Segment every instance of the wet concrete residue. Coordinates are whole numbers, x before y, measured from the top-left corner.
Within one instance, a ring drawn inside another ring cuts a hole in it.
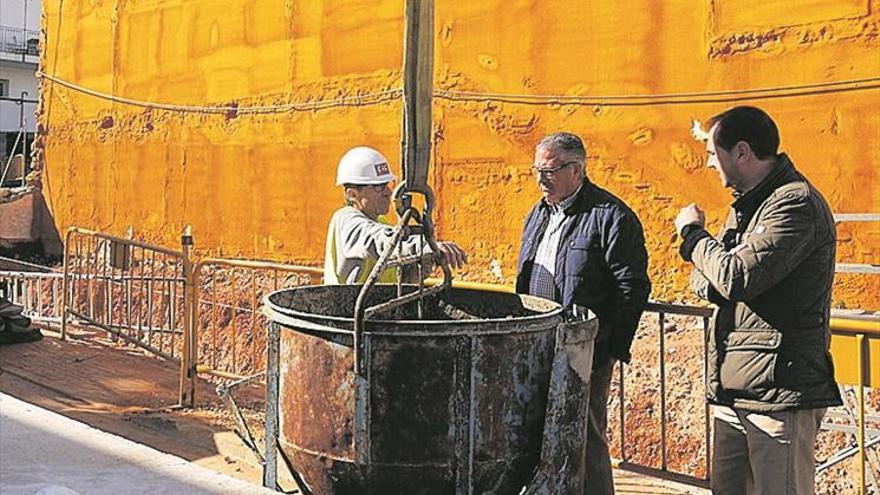
[[[688,172],[692,172],[699,169],[704,166],[705,161],[704,157],[696,152],[691,145],[679,142],[680,143],[673,143],[670,147],[670,151],[673,163],[678,167]]]
[[[858,17],[834,19],[823,22],[811,22],[803,24],[792,24],[775,27],[762,31],[739,31],[724,34],[712,40],[709,51],[709,59],[715,59],[758,51],[768,52],[773,51],[781,52],[791,48],[803,47],[838,42],[858,43],[867,46],[876,45],[880,34],[880,20],[869,17]]]
[[[418,304],[411,303],[373,318],[385,321],[404,320],[441,321],[502,319],[533,316],[553,311],[558,305],[546,300],[513,294],[461,289],[449,289],[436,295],[425,298],[423,302],[423,318],[418,318]],[[360,286],[313,286],[299,289],[295,291],[283,291],[270,295],[269,301],[279,307],[308,315],[352,318],[355,304],[360,290]],[[396,293],[396,285],[378,285],[369,294],[366,301],[367,307],[392,299]],[[417,290],[417,286],[405,285],[403,293],[410,293]]]

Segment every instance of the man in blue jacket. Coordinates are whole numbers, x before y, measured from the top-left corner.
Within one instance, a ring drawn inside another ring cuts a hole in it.
[[[536,204],[526,218],[519,260],[516,287],[518,293],[530,294],[559,302],[572,313],[585,315],[590,310],[599,318],[599,330],[594,346],[588,424],[586,484],[590,494],[614,494],[607,438],[607,403],[612,372],[616,359],[629,363],[631,343],[651,288],[647,273],[647,255],[642,227],[635,213],[620,199],[589,181],[586,175],[586,151],[580,138],[566,131],[545,136],[537,145],[533,170],[544,198]]]

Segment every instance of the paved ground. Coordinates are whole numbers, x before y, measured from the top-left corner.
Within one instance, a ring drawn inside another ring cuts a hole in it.
[[[79,469],[108,464],[85,478],[96,483],[85,488],[69,487],[82,493],[237,493],[224,490],[226,485],[210,484],[211,488],[222,491],[202,492],[189,475],[181,477],[176,470],[187,466],[199,473],[222,472],[239,479],[259,483],[260,471],[253,456],[230,431],[227,413],[216,405],[217,397],[206,383],[199,383],[200,404],[210,404],[193,411],[180,411],[168,407],[176,402],[178,366],[128,350],[106,345],[94,340],[68,340],[46,337],[42,341],[0,348],[0,392],[4,393],[0,406],[0,495],[34,494],[43,483],[62,484],[61,479],[43,478],[54,471],[77,475]],[[616,468],[615,481],[618,495],[699,495],[708,491]],[[46,448],[30,445],[21,436],[12,444],[7,432],[26,431],[49,437],[47,430],[58,432],[59,447]],[[68,438],[66,422],[91,432],[114,446],[90,447]],[[131,464],[127,457],[116,456],[116,442],[151,452],[143,464]],[[175,490],[140,489],[131,481],[139,470],[145,482],[180,483]],[[48,415],[60,423],[50,428],[36,418]],[[243,484],[243,492],[258,493],[256,485]],[[113,483],[122,483],[122,489],[99,491],[103,485],[119,487]],[[34,412],[12,414],[21,408]],[[20,463],[34,472],[23,473]],[[249,417],[256,427],[259,417]],[[71,495],[58,491],[50,495]]]
[[[614,477],[615,489],[616,495],[710,495],[710,490],[669,481],[663,480],[649,476],[621,469],[616,469],[613,471]]]
[[[198,466],[178,457],[166,454],[124,438],[101,431],[79,422],[0,393],[0,495],[31,495],[37,493],[47,495],[149,493],[154,494],[209,494],[274,493],[243,481]]]

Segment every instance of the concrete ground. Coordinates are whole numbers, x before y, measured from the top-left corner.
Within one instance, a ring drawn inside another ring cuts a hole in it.
[[[96,429],[82,423],[0,393],[0,495],[50,495],[146,493],[157,494],[206,494],[275,493],[243,481],[203,468],[180,458]]]
[[[0,347],[0,494],[32,494],[49,484],[64,485],[82,494],[103,493],[260,493],[261,470],[256,459],[233,432],[228,413],[210,386],[200,381],[198,395],[199,408],[181,411],[170,406],[176,402],[179,366],[91,338],[61,340],[48,336],[37,342]],[[705,495],[709,491],[624,469],[614,469],[616,490],[619,495]],[[136,447],[150,453],[147,465],[129,463],[127,469],[140,474],[138,478],[122,469],[94,459],[100,454],[120,462],[117,443]],[[113,440],[110,447],[95,448],[67,438],[68,427],[49,426],[41,419],[44,415]],[[223,483],[197,483],[189,471],[197,466],[198,470],[228,480]],[[51,438],[68,447],[67,454],[61,447],[33,445],[28,435],[34,434],[34,438]],[[245,389],[236,394],[240,405],[260,403],[261,392],[255,396]],[[261,417],[252,407],[243,410],[259,438]],[[84,489],[65,480],[75,474],[77,481],[92,482]],[[156,480],[177,484],[167,489],[146,484]],[[280,471],[282,487],[289,489],[295,485]],[[230,480],[217,471],[241,480],[237,486],[224,484]],[[71,495],[56,488],[41,495]],[[185,475],[167,469],[173,466],[188,471]],[[72,461],[69,449],[77,452]]]
[[[150,493],[155,494],[266,494],[277,493],[202,467],[180,458],[105,432],[0,392],[0,495],[53,495]],[[647,477],[621,470],[615,470],[615,483],[618,492],[624,494],[693,495],[709,493],[705,490]]]

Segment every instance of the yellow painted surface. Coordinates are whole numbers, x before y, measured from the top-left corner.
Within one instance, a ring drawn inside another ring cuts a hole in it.
[[[836,381],[843,384],[854,385],[859,384],[858,377],[860,355],[864,359],[862,366],[864,377],[864,385],[869,387],[876,388],[880,385],[880,337],[866,337],[863,349],[860,349],[855,335],[839,334],[833,335],[830,349],[834,360]]]
[[[43,81],[40,120],[44,150],[43,187],[60,230],[72,224],[121,235],[131,228],[147,241],[175,247],[184,224],[192,224],[198,250],[205,254],[316,263],[321,262],[326,225],[342,196],[334,184],[335,164],[348,147],[366,144],[384,151],[399,172],[400,100],[260,115],[180,113],[113,103]],[[807,0],[792,8],[790,2],[747,0],[597,2],[501,1],[465,2],[437,0],[435,82],[437,89],[505,94],[591,96],[691,93],[810,84],[880,76],[880,0]],[[44,2],[46,41],[41,70],[83,87],[128,98],[182,105],[251,107],[361,96],[401,87],[403,0],[344,0],[51,0]],[[735,103],[694,103],[682,105],[601,106],[435,100],[436,138],[432,182],[438,197],[437,221],[440,237],[455,239],[472,254],[465,279],[509,284],[514,274],[522,217],[540,194],[528,172],[534,144],[546,133],[564,129],[583,135],[589,149],[588,173],[594,181],[625,199],[640,216],[647,232],[655,299],[678,300],[685,297],[687,266],[678,259],[672,220],[680,207],[694,200],[706,208],[713,231],[721,223],[731,199],[713,172],[704,168],[703,147],[689,137],[690,118],[707,118]],[[840,213],[880,213],[880,90],[871,90],[748,101],[769,110],[781,127],[782,147]],[[839,260],[854,263],[880,262],[880,224],[859,224],[840,228]],[[838,305],[880,309],[880,277],[841,275],[835,296]]]

